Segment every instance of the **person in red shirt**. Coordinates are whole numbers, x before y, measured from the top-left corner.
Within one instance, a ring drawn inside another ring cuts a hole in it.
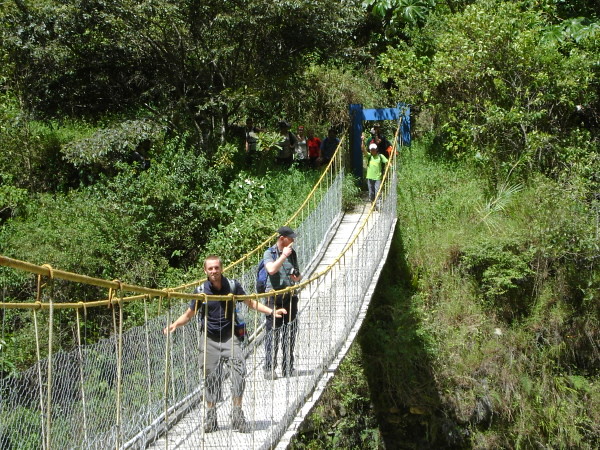
[[[309,130],[307,134],[308,138],[307,143],[308,152],[308,156],[310,161],[310,166],[315,169],[318,165],[318,160],[320,151],[321,139],[315,136],[313,131]]]

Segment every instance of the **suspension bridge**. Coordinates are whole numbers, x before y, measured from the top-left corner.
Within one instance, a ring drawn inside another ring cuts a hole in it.
[[[0,265],[31,276],[31,300],[12,302],[1,296],[0,310],[18,309],[31,311],[36,332],[37,363],[28,370],[0,380],[0,449],[101,448],[135,449],[248,448],[286,448],[345,355],[361,324],[387,255],[396,222],[397,144],[396,140],[375,202],[359,206],[355,212],[343,213],[342,190],[345,168],[343,139],[330,163],[300,208],[286,223],[297,230],[296,249],[304,279],[292,289],[299,295],[298,333],[295,347],[296,375],[266,379],[263,372],[264,350],[264,316],[246,308],[241,311],[248,329],[245,345],[246,373],[243,407],[251,432],[243,433],[232,429],[230,386],[227,371],[223,372],[222,398],[217,407],[219,431],[207,433],[204,428],[206,404],[205,400],[203,360],[199,348],[203,329],[195,319],[166,337],[161,331],[185,310],[191,299],[237,301],[250,298],[263,302],[273,293],[259,294],[255,292],[257,266],[267,246],[272,244],[276,236],[272,236],[242,258],[224,269],[225,276],[239,280],[249,295],[222,297],[191,293],[202,280],[169,289],[154,289],[90,277],[0,256]],[[102,307],[111,309],[113,320],[112,335],[91,344],[80,336],[88,310]],[[65,283],[81,283],[106,289],[106,298],[99,300],[57,301],[58,292]],[[77,334],[75,348],[66,351],[53,348],[57,314],[70,314]],[[125,305],[130,302],[144,304],[145,325],[124,330]],[[148,312],[148,304],[159,302],[162,313],[152,318]]]

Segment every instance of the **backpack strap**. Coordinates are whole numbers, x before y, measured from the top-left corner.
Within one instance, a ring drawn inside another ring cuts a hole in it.
[[[229,283],[230,289],[230,293],[234,294],[235,288],[235,281],[236,280],[227,278],[227,279]]]
[[[230,288],[230,293],[232,293],[233,294],[235,290],[235,281],[236,280],[227,278]],[[195,294],[200,294],[204,293],[204,284],[200,284],[202,285],[197,286],[194,291]]]
[[[236,280],[227,278],[230,288],[230,293],[234,294],[235,290],[235,281]],[[195,294],[203,294],[204,292],[204,283],[201,284],[195,288],[194,293]],[[202,319],[204,316],[204,308],[199,308],[199,311]]]

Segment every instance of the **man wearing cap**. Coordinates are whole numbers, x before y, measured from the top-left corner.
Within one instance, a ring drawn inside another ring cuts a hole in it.
[[[294,348],[298,324],[297,318],[298,308],[298,296],[292,291],[282,294],[268,297],[267,306],[273,310],[283,308],[288,314],[281,317],[266,316],[265,361],[264,370],[266,379],[276,379],[277,355],[280,340],[283,354],[282,369],[283,375],[288,377],[296,374],[294,367]],[[293,285],[302,279],[298,265],[296,252],[292,247],[297,234],[289,227],[283,226],[278,229],[278,238],[276,244],[265,251],[263,258],[267,275],[266,292],[284,289]]]
[[[378,145],[375,143],[370,143],[368,152],[363,146],[362,150],[365,155],[367,167],[366,172],[366,177],[369,194],[369,200],[373,202],[378,191],[385,168],[388,160],[384,154],[378,153]]]

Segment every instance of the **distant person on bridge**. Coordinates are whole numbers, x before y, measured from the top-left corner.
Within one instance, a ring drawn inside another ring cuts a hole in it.
[[[294,348],[297,332],[298,297],[293,290],[284,294],[268,297],[267,306],[271,309],[280,308],[286,310],[287,314],[282,317],[266,316],[265,358],[264,373],[266,379],[272,380],[277,378],[275,371],[277,364],[277,354],[280,340],[283,354],[282,369],[283,375],[288,377],[297,375],[294,366]],[[265,268],[268,274],[266,288],[266,292],[274,290],[281,290],[294,285],[302,279],[298,264],[296,252],[292,247],[297,234],[290,227],[284,226],[278,229],[278,238],[275,245],[266,250],[263,257]]]
[[[368,153],[363,143],[362,150],[365,156],[367,166],[366,171],[366,178],[369,195],[369,201],[373,202],[379,189],[382,177],[385,170],[385,165],[387,164],[388,160],[385,155],[378,153],[378,147],[376,143],[370,143]]]
[[[330,161],[338,146],[340,141],[336,134],[335,129],[331,128],[328,132],[328,136],[321,142],[320,151],[320,157],[323,165],[327,165]]]
[[[308,156],[307,139],[305,133],[304,126],[299,126],[297,130],[297,141],[295,147],[295,158],[300,168],[308,168]]]
[[[234,335],[234,306],[224,301],[208,301],[205,306],[196,300],[192,300],[187,310],[176,320],[162,331],[167,334],[186,324],[200,311],[202,320],[206,310],[206,329],[200,344],[201,352],[206,348],[206,377],[205,381],[206,391],[207,411],[204,432],[213,432],[218,430],[216,403],[221,397],[221,386],[223,378],[223,364],[228,363],[231,375],[232,400],[233,404],[231,424],[233,429],[246,434],[251,431],[249,426],[245,419],[242,407],[242,400],[245,384],[246,367],[242,349],[242,340]],[[220,257],[212,255],[207,257],[204,263],[204,270],[208,279],[203,285],[202,292],[208,295],[247,295],[238,281],[225,278],[222,274],[222,263]],[[255,300],[248,299],[243,301],[248,307],[279,319],[288,312],[282,308],[275,310],[264,305]]]
[[[281,140],[278,144],[280,149],[276,158],[278,164],[283,167],[287,168],[291,166],[293,162],[293,158],[297,141],[297,138],[295,134],[291,132],[291,125],[285,121],[279,121],[279,132],[281,136]]]
[[[376,133],[374,140],[374,141],[377,146],[377,150],[380,155],[384,155],[388,159],[391,155],[392,149],[392,145],[384,136],[377,134]]]
[[[310,167],[314,169],[318,167],[318,163],[317,161],[319,157],[320,153],[321,140],[319,137],[315,136],[313,131],[309,129],[308,134],[307,146],[308,148],[308,155],[310,163]]]
[[[375,141],[375,137],[379,135],[379,136],[383,136],[382,133],[380,124],[376,123],[377,124],[374,124],[370,131],[370,135],[365,139],[363,136],[363,142],[365,147],[368,148],[368,146],[372,143],[376,143]]]

